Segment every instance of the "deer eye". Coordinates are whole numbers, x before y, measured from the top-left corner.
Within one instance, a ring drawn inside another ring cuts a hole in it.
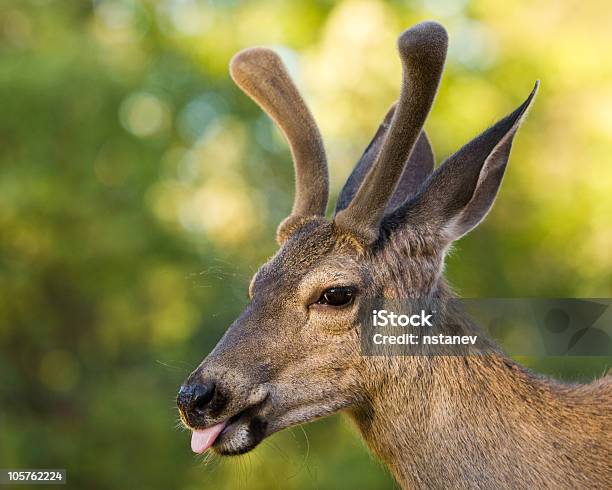
[[[317,304],[333,306],[339,307],[348,305],[354,300],[355,290],[353,287],[333,287],[324,291],[316,303]]]

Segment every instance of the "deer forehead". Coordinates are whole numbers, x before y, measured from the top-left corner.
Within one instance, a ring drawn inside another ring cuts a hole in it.
[[[273,257],[260,268],[250,281],[249,293],[252,298],[255,294],[263,294],[290,289],[292,294],[307,295],[313,289],[319,289],[341,284],[353,284],[360,281],[360,255],[356,249],[346,245],[344,238],[335,233],[332,223],[326,221],[313,224],[309,224],[293,234],[281,247]]]

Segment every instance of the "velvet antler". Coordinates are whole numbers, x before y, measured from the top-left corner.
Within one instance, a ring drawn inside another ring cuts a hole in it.
[[[328,171],[325,152],[320,133],[312,115],[292,81],[278,55],[266,48],[250,48],[237,53],[230,62],[230,73],[236,84],[260,106],[275,122],[284,134],[290,146],[294,162],[296,177],[294,204],[290,215],[279,227],[277,238],[281,243],[287,237],[283,230],[289,228],[293,222],[307,217],[324,215],[328,199]]]
[[[398,39],[398,47],[403,67],[403,81],[399,100],[381,149],[376,161],[365,177],[351,203],[336,215],[334,222],[339,229],[349,232],[368,244],[374,242],[378,237],[381,220],[402,173],[404,166],[419,136],[434,99],[443,69],[448,43],[446,31],[442,26],[434,22],[424,22],[404,31]]]
[[[435,159],[431,145],[424,129],[419,136],[408,159],[404,164],[404,169],[395,190],[388,203],[385,212],[385,216],[416,195],[427,178],[431,173],[435,165]],[[385,138],[396,107],[395,102],[390,108],[374,136],[348,178],[337,200],[335,214],[337,214],[349,205],[368,172],[374,163],[379,153]]]

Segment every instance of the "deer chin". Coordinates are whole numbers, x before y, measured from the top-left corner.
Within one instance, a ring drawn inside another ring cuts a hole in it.
[[[269,434],[268,431],[269,424],[265,416],[260,413],[261,405],[256,405],[248,408],[233,416],[223,423],[223,427],[217,436],[211,447],[217,453],[224,456],[238,455],[243,454],[253,449]]]

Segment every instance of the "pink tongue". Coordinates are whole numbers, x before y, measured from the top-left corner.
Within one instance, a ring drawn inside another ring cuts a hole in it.
[[[191,445],[192,451],[196,453],[202,453],[212,446],[218,436],[224,428],[226,424],[224,421],[218,424],[203,430],[193,430],[192,434]]]

